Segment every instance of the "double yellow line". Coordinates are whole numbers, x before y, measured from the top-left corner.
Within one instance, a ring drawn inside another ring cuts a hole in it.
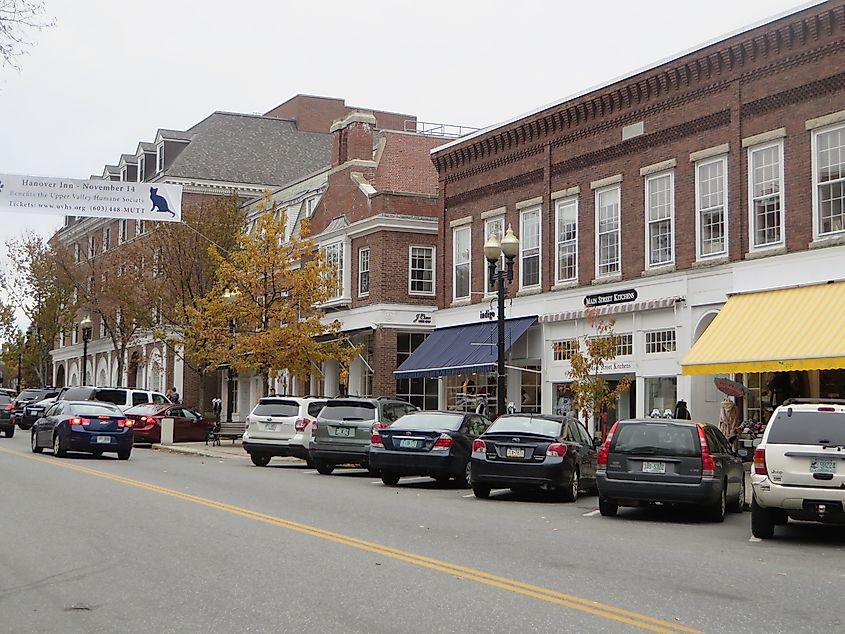
[[[42,462],[200,505],[347,546],[486,585],[622,623],[646,630],[666,634],[677,632],[698,634],[699,630],[597,602],[473,569],[345,535],[224,503],[93,469],[76,464],[0,448],[0,452]]]

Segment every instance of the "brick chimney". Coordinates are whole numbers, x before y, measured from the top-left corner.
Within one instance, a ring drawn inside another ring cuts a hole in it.
[[[370,112],[353,111],[345,117],[335,120],[330,129],[332,136],[332,167],[339,166],[351,160],[366,160],[371,161],[373,157],[373,134],[376,124],[376,117]]]

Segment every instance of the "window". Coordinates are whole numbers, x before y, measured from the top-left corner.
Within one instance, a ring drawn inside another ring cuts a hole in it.
[[[110,246],[110,227],[106,227],[103,229],[102,240],[102,251],[104,252],[108,250]]]
[[[144,178],[144,161],[145,159],[144,155],[140,155],[138,158],[136,180],[138,182],[143,182]]]
[[[726,238],[727,228],[726,222],[727,186],[726,180],[727,158],[723,156],[712,160],[696,162],[696,205],[698,252],[699,259],[724,254],[728,251]]]
[[[674,261],[673,244],[673,219],[674,213],[673,172],[660,174],[646,177],[646,239],[647,267],[654,267],[670,264]]]
[[[819,131],[814,135],[813,170],[815,184],[814,191],[815,223],[817,235],[825,235],[845,231],[845,127]]]
[[[88,257],[93,258],[96,254],[96,244],[97,246],[96,236],[93,235],[88,237]]]
[[[123,219],[119,221],[119,229],[118,244],[122,244],[127,240],[128,232],[128,220]]]
[[[521,211],[520,247],[520,288],[526,288],[540,285],[541,281],[540,261],[541,247],[541,227],[540,223],[541,209],[538,207]]]
[[[579,339],[569,339],[567,340],[560,340],[552,343],[553,353],[553,359],[556,361],[563,361],[570,360],[575,352],[579,350]]]
[[[422,246],[411,246],[409,257],[409,290],[410,294],[434,295],[434,248]]]
[[[358,296],[365,296],[369,295],[370,267],[370,248],[363,248],[359,250],[359,263],[358,286]]]
[[[71,300],[74,305],[78,303],[78,288],[74,287],[72,290],[71,295]]]
[[[647,331],[645,334],[645,350],[646,354],[654,354],[668,352],[674,352],[676,349],[676,337],[674,328],[665,330]]]
[[[498,236],[500,240],[504,237],[505,227],[505,219],[503,215],[500,217],[487,219],[485,222],[485,229],[484,236],[485,242],[494,234]],[[485,287],[486,293],[491,294],[496,292],[496,281],[490,279],[489,270],[489,266],[485,258],[483,263],[485,274]],[[499,270],[504,270],[505,263],[504,254],[499,259]]]
[[[749,148],[749,156],[750,232],[750,243],[754,249],[780,244],[783,240],[783,194],[781,184],[783,176],[782,151],[782,143],[778,142],[764,147]]]
[[[161,325],[161,306],[159,303],[155,303],[152,308],[151,313],[151,323],[154,325]]]
[[[616,356],[631,356],[633,353],[633,337],[632,333],[624,333],[622,334],[616,334],[616,347],[615,352]]]
[[[153,251],[153,262],[152,266],[151,273],[152,278],[157,278],[160,272],[161,250],[158,248]]]
[[[99,337],[102,338],[106,337],[106,324],[105,320],[101,317],[99,321]]]
[[[324,250],[327,262],[331,269],[333,269],[336,276],[335,281],[335,292],[329,299],[338,299],[343,296],[344,286],[344,246],[342,242],[339,242],[325,246]]]
[[[598,255],[596,273],[598,277],[617,274],[621,272],[620,263],[620,205],[621,191],[619,186],[609,188],[596,191],[596,223],[597,227],[596,250]]]
[[[454,229],[453,234],[453,260],[454,264],[453,285],[453,295],[456,300],[470,297],[471,289],[471,226],[465,226]]]
[[[76,263],[80,263],[82,258],[82,251],[80,246],[77,242],[74,246],[74,251],[75,261]]]
[[[119,180],[125,182],[127,181],[127,176],[128,168],[124,166],[124,167],[121,168],[120,172],[120,176]]]
[[[161,172],[164,167],[164,144],[162,141],[156,148],[156,172]]]
[[[677,397],[677,378],[673,376],[671,377],[648,377],[644,378],[644,386],[646,394],[645,401],[645,412],[646,416],[650,416],[656,409],[661,416],[667,410],[674,413]]]
[[[438,379],[420,377],[411,379],[396,379],[396,397],[401,400],[405,400],[421,409],[428,410],[438,410]],[[403,363],[419,346],[427,337],[426,333],[401,333],[397,334],[397,352],[396,357],[397,367]]]
[[[310,218],[313,214],[315,208],[319,199],[319,196],[315,196],[306,200],[305,204],[306,208],[306,218]]]
[[[145,225],[145,220],[141,219],[137,219],[135,222],[135,236],[145,233],[146,228]]]
[[[72,344],[78,344],[79,340],[79,325],[75,324],[72,331]]]
[[[577,279],[577,231],[578,201],[576,197],[572,199],[557,201],[556,207],[556,282],[560,283]]]

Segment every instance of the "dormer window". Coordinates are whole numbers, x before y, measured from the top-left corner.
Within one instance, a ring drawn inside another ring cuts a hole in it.
[[[126,166],[125,166],[120,169],[120,181],[125,182],[127,181],[127,175],[128,171]]]
[[[163,142],[156,146],[156,173],[163,171],[164,165],[164,144]]]
[[[315,208],[319,200],[319,196],[315,196],[306,200],[306,218],[311,218],[313,214]]]
[[[138,161],[137,165],[138,165],[137,169],[136,180],[138,182],[143,182],[144,178],[144,156],[140,155],[137,160]]]

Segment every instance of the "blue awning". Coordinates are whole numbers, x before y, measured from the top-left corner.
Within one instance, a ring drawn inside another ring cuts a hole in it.
[[[497,362],[497,321],[487,321],[478,323],[440,328],[433,331],[426,339],[394,373],[397,379],[442,376],[495,370]],[[505,321],[505,352],[538,320],[536,316],[509,319]]]

